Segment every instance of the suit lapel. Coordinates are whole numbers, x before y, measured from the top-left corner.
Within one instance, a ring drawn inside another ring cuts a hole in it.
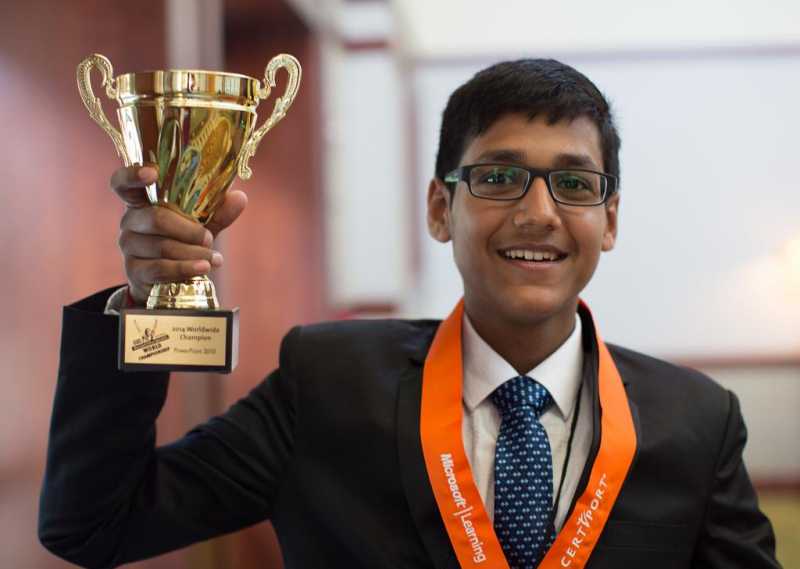
[[[417,335],[403,347],[409,355],[409,364],[399,379],[396,412],[397,440],[401,478],[411,514],[425,548],[436,569],[457,569],[459,565],[440,516],[425,466],[420,437],[420,412],[423,365],[436,329],[433,325],[429,331]],[[585,490],[599,448],[601,436],[600,429],[601,413],[598,390],[598,352],[594,324],[589,313],[579,309],[582,320],[584,355],[583,380],[590,393],[593,433],[589,454],[580,479],[572,500],[568,516],[572,513],[578,498]],[[640,425],[637,406],[629,396],[628,400],[637,436],[641,440]],[[631,390],[629,378],[621,376],[626,392]]]
[[[584,359],[583,363],[582,378],[584,388],[588,390],[591,406],[588,410],[592,415],[592,438],[589,452],[576,488],[565,520],[569,519],[579,498],[585,491],[600,445],[600,408],[598,388],[598,371],[599,359],[594,326],[590,313],[579,307],[578,311],[582,324],[582,342]]]
[[[411,346],[409,366],[399,381],[396,412],[397,438],[401,478],[411,514],[423,543],[436,569],[454,569],[459,567],[458,562],[441,519],[425,466],[420,437],[420,411],[423,363],[435,330]]]
[[[601,412],[598,388],[598,371],[599,359],[595,328],[591,313],[579,306],[578,312],[582,323],[582,341],[584,354],[583,375],[584,387],[589,388],[592,417],[592,440],[586,462],[571,502],[567,515],[567,520],[571,514],[577,501],[585,490],[599,449],[601,438]],[[630,378],[620,375],[628,397],[628,403],[632,417],[637,440],[641,441],[641,436],[638,407],[630,396],[631,387]],[[635,466],[639,451],[640,445],[637,445],[631,469]]]

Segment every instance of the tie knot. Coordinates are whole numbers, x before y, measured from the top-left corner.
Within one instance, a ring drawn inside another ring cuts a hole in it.
[[[491,396],[492,400],[501,413],[501,415],[505,415],[512,410],[521,407],[531,407],[538,418],[552,402],[552,398],[547,389],[536,381],[526,376],[518,376],[505,382],[493,392]]]

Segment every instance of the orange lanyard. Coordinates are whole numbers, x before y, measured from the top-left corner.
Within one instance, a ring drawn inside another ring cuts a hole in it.
[[[421,410],[420,433],[426,467],[442,520],[462,568],[481,567],[505,569],[509,567],[475,484],[463,444],[462,433],[462,353],[461,334],[463,307],[463,299],[438,329],[424,364]],[[597,335],[599,359],[598,384],[601,413],[600,444],[586,488],[539,566],[540,569],[583,568],[596,545],[629,470],[636,450],[636,436],[626,394],[617,369],[602,339]]]

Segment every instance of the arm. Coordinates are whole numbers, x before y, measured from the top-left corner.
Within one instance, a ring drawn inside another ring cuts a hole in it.
[[[294,423],[295,395],[289,368],[278,370],[223,415],[203,424],[172,444],[155,449],[155,421],[167,395],[168,375],[163,373],[123,373],[116,370],[117,317],[103,315],[105,297],[99,295],[65,309],[60,366],[50,434],[47,465],[40,505],[39,535],[43,545],[58,555],[85,567],[108,567],[156,555],[267,519],[292,456]],[[296,334],[290,332],[281,348],[282,363]]]
[[[770,522],[759,509],[756,495],[742,459],[742,452],[747,438],[747,434],[737,398],[733,393],[729,393],[729,405],[726,428],[718,458],[714,482],[704,521],[696,548],[693,566],[699,569],[772,569],[780,567],[775,558],[775,539]]]

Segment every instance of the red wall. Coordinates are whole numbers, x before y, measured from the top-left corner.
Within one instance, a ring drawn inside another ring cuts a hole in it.
[[[0,233],[5,268],[0,283],[4,322],[0,328],[0,355],[3,395],[0,399],[0,567],[69,567],[40,547],[36,535],[37,507],[57,365],[61,306],[124,280],[116,239],[122,206],[108,188],[108,177],[120,163],[106,134],[90,119],[79,98],[75,80],[75,67],[85,56],[97,51],[111,58],[116,73],[165,67],[164,12],[162,0],[140,0],[136,2],[26,0],[3,3],[0,20],[0,167],[2,171],[3,222]],[[289,116],[265,138],[252,165],[254,178],[237,186],[248,192],[251,205],[224,238],[225,268],[216,278],[224,306],[241,306],[241,352],[239,369],[229,377],[177,377],[171,385],[169,400],[158,425],[161,441],[176,437],[192,426],[187,419],[199,416],[192,395],[204,391],[210,403],[198,412],[224,408],[255,385],[276,365],[279,339],[294,324],[322,317],[321,209],[318,176],[317,74],[315,51],[309,36],[293,28],[287,35],[251,34],[229,38],[228,70],[260,76],[269,57],[282,50],[295,54],[304,65],[304,83]],[[263,567],[276,554],[268,525],[262,525],[237,535],[135,565],[140,568],[227,567]]]

